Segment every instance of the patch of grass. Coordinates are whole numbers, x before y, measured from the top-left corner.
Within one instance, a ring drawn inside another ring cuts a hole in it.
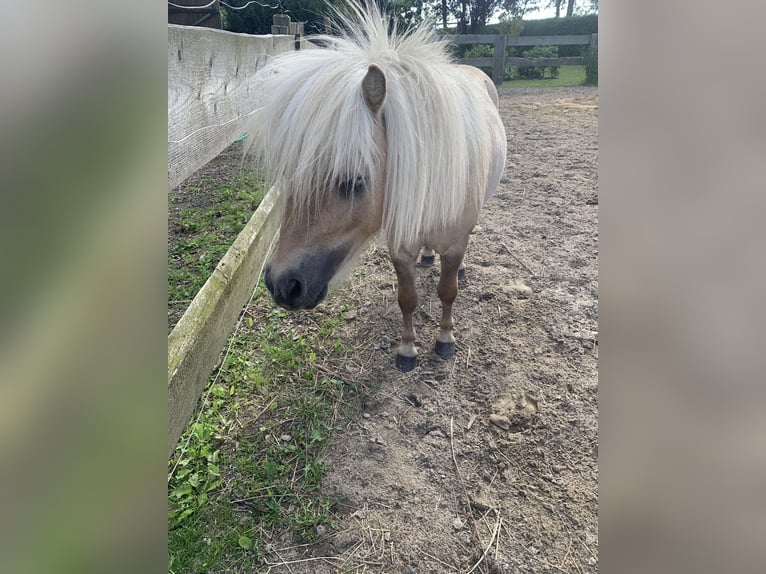
[[[551,87],[563,87],[578,86],[583,84],[585,80],[585,70],[584,66],[561,66],[559,69],[559,75],[557,78],[535,79],[517,79],[504,81],[501,87],[508,88],[528,88]]]
[[[169,463],[168,491],[169,509],[169,572],[257,571],[272,540],[286,532],[306,542],[316,540],[318,526],[329,524],[332,502],[318,492],[326,469],[322,454],[329,438],[338,430],[338,415],[353,416],[347,411],[348,395],[357,391],[329,373],[324,363],[353,355],[353,351],[336,334],[347,308],[329,312],[329,305],[293,322],[293,317],[272,306],[261,283],[255,300],[234,340],[219,375],[211,379],[203,399]]]
[[[180,210],[170,227],[171,239],[168,246],[168,308],[169,330],[173,326],[193,298],[213,271],[238,234],[244,227],[264,197],[263,181],[253,172],[243,172],[232,181],[219,185],[213,185],[209,178],[200,178],[199,187],[189,187],[186,191],[190,197],[201,196],[202,207],[186,207]]]

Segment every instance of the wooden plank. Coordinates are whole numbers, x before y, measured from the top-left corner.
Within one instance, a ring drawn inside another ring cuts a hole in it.
[[[549,36],[528,36],[508,37],[507,46],[542,46],[551,45],[555,46],[568,45],[588,45],[591,39],[591,35],[565,35]]]
[[[503,81],[505,65],[505,57],[507,36],[503,35],[497,35],[494,46],[493,59],[494,57],[492,75],[494,83],[497,85],[501,85]]]
[[[591,35],[561,35],[555,36],[548,35],[544,36],[506,36],[506,46],[567,45],[588,45],[591,41]],[[451,44],[495,44],[497,35],[488,35],[467,34],[463,35],[456,35],[444,36]]]
[[[443,37],[451,43],[456,44],[495,44],[497,35],[467,34],[456,34],[454,35],[446,35]]]
[[[580,65],[582,64],[582,57],[543,58],[532,58],[510,57],[506,59],[506,66],[557,66]]]
[[[168,458],[172,455],[179,437],[190,420],[197,402],[242,309],[249,299],[258,281],[260,271],[280,223],[274,208],[278,192],[273,188],[267,194],[254,214],[217,266],[168,337]]]
[[[467,58],[459,59],[458,61],[460,64],[469,65],[477,67],[486,67],[491,68],[493,65],[494,57],[474,57],[472,58]]]
[[[295,36],[256,36],[196,27],[168,25],[168,187],[172,189],[218,154],[246,131],[247,114],[254,110],[255,83],[254,75],[272,55],[294,49]]]

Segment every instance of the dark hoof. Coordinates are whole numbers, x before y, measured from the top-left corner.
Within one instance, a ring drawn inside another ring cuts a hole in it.
[[[397,354],[396,357],[396,365],[399,370],[403,372],[408,372],[412,370],[416,365],[417,356],[409,357]]]
[[[435,255],[427,256],[422,254],[421,259],[421,265],[424,266],[430,266],[434,264],[435,260]]]
[[[455,351],[455,342],[446,342],[437,341],[435,348],[435,353],[443,359],[447,359],[453,356]]]
[[[458,271],[458,280],[460,281],[464,281],[466,273],[465,272],[465,268],[460,268]]]

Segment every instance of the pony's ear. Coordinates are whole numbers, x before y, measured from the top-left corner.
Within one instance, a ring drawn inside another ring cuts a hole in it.
[[[373,113],[377,113],[381,108],[385,98],[386,92],[386,79],[382,70],[374,64],[370,64],[367,73],[362,82],[363,95],[366,103]]]

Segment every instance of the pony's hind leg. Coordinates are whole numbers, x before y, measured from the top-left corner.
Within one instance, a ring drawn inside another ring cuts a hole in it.
[[[420,264],[425,267],[433,265],[435,258],[435,254],[433,250],[429,248],[423,247],[421,254]]]
[[[415,256],[404,254],[391,258],[397,275],[398,283],[398,301],[402,314],[403,326],[401,343],[397,351],[396,364],[399,369],[404,372],[412,370],[416,365],[417,350],[415,346],[415,331],[413,323],[413,316],[417,306],[418,298],[415,280],[417,251]]]
[[[452,307],[458,292],[458,276],[464,269],[463,260],[465,249],[452,251],[440,256],[441,272],[437,290],[442,306],[442,316],[440,324],[440,329],[435,348],[435,353],[445,359],[453,356],[455,351],[454,322],[452,316]]]

